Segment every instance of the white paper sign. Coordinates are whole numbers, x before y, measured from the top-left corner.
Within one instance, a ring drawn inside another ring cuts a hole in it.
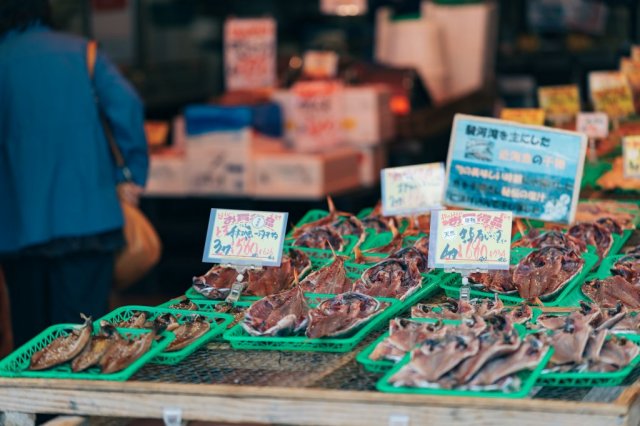
[[[602,112],[580,112],[577,117],[576,130],[579,132],[584,133],[590,138],[607,138],[609,131],[609,119],[607,114]]]
[[[623,138],[622,146],[623,150],[623,172],[625,177],[632,178],[640,178],[640,136],[628,136]]]
[[[385,216],[418,214],[442,208],[442,200],[444,185],[445,172],[443,163],[431,163],[404,167],[388,168],[381,170],[382,211]]]
[[[230,18],[225,22],[224,31],[224,57],[226,86],[227,90],[258,89],[276,86],[276,22],[271,18],[260,18],[246,19]]]
[[[344,139],[340,125],[340,121],[343,115],[342,90],[342,84],[336,81],[302,81],[296,83],[292,89],[292,102],[293,144],[297,150],[310,152],[327,150],[342,143]]]

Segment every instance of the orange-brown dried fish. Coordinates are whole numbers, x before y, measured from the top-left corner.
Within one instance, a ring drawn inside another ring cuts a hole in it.
[[[71,364],[72,371],[76,372],[80,372],[98,364],[100,360],[106,352],[111,344],[121,338],[115,327],[111,324],[105,322],[101,324],[101,329],[98,335],[92,336],[90,341],[79,355],[74,358]]]
[[[186,347],[208,332],[211,328],[210,322],[203,316],[198,315],[187,318],[185,322],[172,330],[175,336],[175,338],[170,344],[165,351],[168,352],[177,351]]]
[[[153,329],[149,332],[131,339],[120,339],[109,346],[109,347],[99,362],[102,374],[110,374],[123,370],[133,363],[146,353],[151,347],[158,334],[162,331],[161,323],[156,322]]]
[[[31,358],[29,370],[44,370],[69,361],[79,354],[89,342],[92,334],[92,318],[81,315],[85,322],[80,326],[75,328],[72,332],[65,336],[58,337],[43,349],[35,353]]]

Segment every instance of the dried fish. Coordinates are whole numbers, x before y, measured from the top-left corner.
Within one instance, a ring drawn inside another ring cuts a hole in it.
[[[329,210],[329,214],[315,221],[307,223],[301,226],[294,229],[293,234],[295,238],[299,237],[314,228],[321,228],[326,227],[331,225],[341,213],[336,210],[335,205],[331,197],[327,197],[327,202]]]
[[[162,332],[162,325],[156,321],[154,328],[147,333],[129,339],[127,338],[119,339],[110,345],[98,363],[103,374],[109,374],[121,371],[128,367],[146,353],[150,349],[158,334]]]
[[[503,312],[508,319],[512,322],[516,324],[523,324],[531,319],[533,315],[533,311],[530,306],[525,303],[522,303],[516,308],[504,311]]]
[[[513,273],[513,280],[520,296],[525,299],[532,300],[553,296],[560,292],[573,278],[579,274],[583,267],[585,262],[575,251],[556,247],[546,247],[532,252],[519,262]]]
[[[331,294],[338,294],[346,292],[350,290],[352,286],[352,281],[348,278],[344,263],[349,258],[341,256],[335,256],[333,262],[308,275],[300,284],[300,286],[304,292]]]
[[[414,318],[450,319],[454,320],[458,320],[466,316],[472,316],[475,312],[475,307],[467,301],[448,298],[444,303],[438,304],[418,304],[412,307],[411,315]]]
[[[175,339],[170,344],[165,351],[168,352],[178,351],[186,347],[207,333],[211,328],[210,321],[205,317],[201,315],[197,315],[188,317],[184,323],[171,330],[175,334]]]
[[[295,239],[293,243],[294,246],[319,249],[342,251],[344,248],[344,241],[340,234],[331,228],[327,227],[314,227],[306,230]]]
[[[393,221],[389,221],[389,227],[392,233],[392,237],[390,241],[386,244],[382,246],[363,250],[364,253],[374,253],[389,254],[397,251],[402,249],[403,241],[403,236],[399,232],[395,225],[394,225]]]
[[[101,328],[99,334],[92,336],[90,341],[85,347],[81,353],[74,358],[71,364],[72,371],[77,372],[83,371],[93,366],[97,365],[112,343],[121,338],[113,325],[105,322],[101,323]]]
[[[588,245],[594,246],[600,259],[604,258],[609,252],[613,243],[612,233],[606,228],[596,223],[580,223],[573,226],[567,231],[568,235],[572,236],[582,241]]]
[[[554,353],[551,359],[551,363],[555,365],[560,365],[573,363],[578,364],[582,361],[582,357],[589,339],[592,329],[585,319],[577,319],[573,317],[566,317],[563,328],[555,331],[551,338],[550,342],[554,348]]]
[[[447,327],[443,326],[441,322],[433,323],[428,323],[413,321],[403,318],[396,318],[390,321],[389,336],[379,343],[369,357],[372,360],[388,359],[396,362],[401,360],[405,354],[415,347],[419,343],[425,340],[439,338],[443,336],[447,331]]]
[[[640,284],[640,253],[631,253],[622,257],[615,263],[611,269],[611,274],[621,276],[626,279],[629,283],[636,284]]]
[[[312,338],[318,338],[328,336],[333,337],[347,334],[379,313],[389,304],[382,303],[376,299],[366,295],[353,292],[347,292],[336,296],[330,299],[325,300],[309,311],[309,320],[306,332],[307,337]]]
[[[83,324],[74,328],[70,333],[65,336],[58,337],[41,350],[32,355],[29,367],[30,370],[44,370],[69,361],[79,354],[90,341],[93,326],[91,317],[81,316],[84,320]]]
[[[147,321],[148,319],[147,312],[139,311],[141,312],[134,312],[129,319],[120,322],[116,324],[116,327],[123,328],[128,328],[139,329],[148,327]]]
[[[518,246],[523,247],[536,248],[553,247],[568,248],[580,253],[587,251],[586,243],[583,241],[559,230],[541,231],[534,228],[528,234],[517,241],[513,245],[514,247]]]
[[[198,310],[198,305],[189,299],[185,297],[184,296],[181,300],[176,303],[171,304],[168,308],[170,309],[183,310]]]
[[[398,259],[386,259],[376,264],[364,271],[360,279],[353,283],[353,291],[375,297],[384,297],[395,298],[403,300],[420,288],[422,281],[422,277],[415,263],[411,262],[408,263]]]
[[[582,292],[593,301],[602,307],[609,308],[615,307],[618,303],[622,303],[626,308],[636,309],[640,309],[640,286],[636,285],[630,283],[621,276],[617,275],[602,279],[596,279],[585,283],[582,287]]]
[[[294,334],[304,329],[308,321],[307,316],[309,309],[301,287],[295,286],[293,289],[277,294],[266,297],[252,304],[246,312],[242,326],[249,334],[256,336],[270,336]]]
[[[469,279],[470,283],[479,285],[492,292],[503,294],[508,294],[518,292],[513,281],[513,272],[515,268],[512,264],[508,270],[494,270],[484,273],[473,273],[469,275]]]

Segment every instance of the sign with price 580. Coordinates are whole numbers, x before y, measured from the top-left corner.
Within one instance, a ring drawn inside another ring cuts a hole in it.
[[[448,210],[435,212],[432,216],[428,264],[430,268],[461,269],[479,269],[483,270],[492,269],[504,270],[509,269],[512,222],[512,213],[504,211],[455,211]]]
[[[237,265],[268,266],[280,266],[288,214],[281,212],[270,212],[221,209],[211,209],[208,231],[203,258],[203,262],[216,263],[225,263]]]

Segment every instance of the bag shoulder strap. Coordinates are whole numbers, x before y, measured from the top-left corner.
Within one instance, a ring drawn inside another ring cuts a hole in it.
[[[132,181],[132,176],[130,171],[126,165],[120,149],[117,144],[107,117],[100,103],[95,85],[94,75],[97,56],[97,42],[94,40],[89,40],[86,49],[86,60],[88,72],[92,87],[95,103],[98,110],[98,113],[105,136],[109,144],[111,152],[116,163],[117,167],[121,169],[124,176],[127,181]]]

